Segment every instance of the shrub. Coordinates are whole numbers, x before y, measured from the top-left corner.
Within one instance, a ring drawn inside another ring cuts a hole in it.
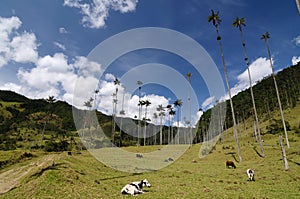
[[[267,133],[275,135],[276,134],[280,133],[284,131],[282,123],[282,121],[280,120],[273,119],[272,121],[271,119],[269,126],[266,127],[267,131]],[[290,125],[287,120],[286,122],[285,120],[286,130],[288,131],[292,130],[291,129]]]

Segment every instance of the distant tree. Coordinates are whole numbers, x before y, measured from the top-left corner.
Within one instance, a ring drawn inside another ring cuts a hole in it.
[[[83,129],[82,137],[85,138],[85,133],[84,133],[86,126],[88,126],[89,132],[90,134],[90,125],[91,123],[90,112],[93,105],[92,104],[94,99],[91,97],[90,99],[85,102],[84,101],[84,106],[88,109],[85,112],[84,122]]]
[[[250,71],[248,58],[246,50],[246,46],[242,27],[247,25],[245,23],[245,18],[239,18],[237,16],[233,23],[233,26],[238,28],[240,32],[244,54],[244,59],[246,64],[250,86],[250,90],[252,102],[254,112],[255,122],[256,122],[255,125],[257,129],[260,146],[262,154],[261,153],[262,157],[266,156],[264,154],[264,149],[262,143],[261,135],[260,131],[260,127],[257,113],[255,101],[252,86],[252,82],[251,75]]]
[[[180,120],[181,107],[183,103],[181,99],[177,99],[177,101],[176,99],[174,103],[173,103],[177,110],[177,144],[179,144],[180,132],[179,122]]]
[[[99,89],[96,89],[94,92],[94,108],[97,109],[97,96],[99,93]]]
[[[48,108],[46,116],[44,123],[43,129],[42,131],[42,135],[40,145],[42,145],[43,144],[44,136],[46,125],[49,121],[52,116],[53,111],[52,108],[52,104],[54,104],[56,100],[54,96],[50,96],[46,99],[45,100],[48,104]]]
[[[168,111],[168,124],[169,122],[168,127],[168,143],[170,143],[171,135],[171,116],[173,111],[174,113],[173,108],[171,104],[167,105],[166,107]]]
[[[190,97],[191,93],[190,95],[191,90],[190,92],[191,88],[191,79],[192,73],[188,72],[190,73],[187,73],[187,79],[189,83],[188,90],[188,109],[189,117],[187,122],[188,126],[188,134],[187,139],[191,145],[192,143],[193,137],[192,133],[191,122],[192,117],[191,119],[191,95]]]
[[[153,142],[155,146],[157,144],[157,140],[156,133],[157,135],[156,128],[157,130],[156,126],[158,117],[158,115],[155,111],[153,114],[153,121],[154,119],[153,123],[154,121],[153,130],[154,138],[154,142]]]
[[[268,53],[270,64],[270,66],[272,70],[272,75],[276,92],[278,103],[280,111],[282,122],[284,130],[286,141],[287,147],[290,148],[289,139],[288,141],[288,136],[286,128],[284,116],[281,104],[281,102],[278,89],[277,84],[273,67],[271,55],[268,40],[270,37],[270,36],[269,32],[267,32],[261,36],[261,39],[263,39],[266,45]]]
[[[147,109],[149,105],[150,107],[151,103],[149,100],[145,100],[144,103],[145,107],[145,111],[144,124],[144,147],[146,145],[146,141],[147,127],[147,122],[149,119],[147,117]]]
[[[169,139],[173,140],[174,136],[173,132],[174,134],[173,129],[173,123],[172,125],[174,116],[176,113],[177,112],[173,110],[173,108],[169,110],[169,114],[170,120],[169,118],[170,123],[169,121],[171,129],[171,133],[170,137],[172,137]],[[170,141],[169,142],[170,144]]]
[[[212,23],[215,28],[217,35],[217,40],[219,44],[222,60],[224,71],[226,82],[228,90],[229,97],[232,115],[233,121],[233,125],[235,140],[237,144],[238,148],[238,154],[240,161],[241,162],[242,162],[242,158],[239,144],[237,131],[236,124],[235,114],[233,105],[230,87],[228,77],[226,65],[221,41],[221,37],[219,33],[219,29],[218,27],[221,22],[221,20],[219,16],[219,12],[215,12],[212,10],[211,9],[211,14],[212,15],[208,16],[208,22],[212,22]]]
[[[141,89],[143,84],[142,81],[138,80],[137,82],[138,88],[138,92],[139,102],[138,107],[139,111],[138,120],[138,130],[137,141],[137,145],[141,144],[140,143],[139,141],[141,128],[140,124],[141,122],[141,107],[142,109],[141,105],[140,100],[141,102]]]
[[[122,142],[122,137],[123,123],[123,118],[125,115],[124,104],[125,92],[125,87],[123,87],[124,89],[123,91],[122,104],[121,110],[119,114],[121,115],[120,128],[120,139]]]
[[[115,93],[113,93],[113,103],[112,120],[112,136],[111,134],[112,139],[112,143],[114,143],[114,136],[116,128],[116,117],[117,111],[118,95],[118,91],[120,83],[120,82],[117,77],[114,81],[115,89]]]
[[[164,111],[165,111],[164,107],[161,105],[157,105],[159,106],[155,109],[158,111],[158,115],[160,118],[160,145],[164,144],[163,143],[162,134],[162,124],[163,118],[165,115]]]

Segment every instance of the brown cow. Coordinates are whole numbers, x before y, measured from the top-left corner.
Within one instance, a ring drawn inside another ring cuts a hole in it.
[[[231,167],[235,169],[236,167],[233,161],[231,161],[227,160],[226,163],[226,168],[227,168]]]

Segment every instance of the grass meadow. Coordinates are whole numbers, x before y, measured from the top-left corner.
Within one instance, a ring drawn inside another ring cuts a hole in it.
[[[144,189],[145,193],[135,197],[148,199],[183,198],[285,198],[300,198],[300,135],[294,130],[288,132],[291,148],[285,147],[290,170],[285,171],[279,143],[278,135],[265,134],[268,120],[261,124],[264,142],[265,158],[260,157],[260,149],[259,145],[252,136],[251,122],[239,125],[239,137],[243,162],[238,163],[237,149],[231,128],[223,134],[224,142],[218,141],[214,149],[205,157],[199,159],[200,144],[196,144],[188,148],[185,153],[168,166],[156,171],[137,173],[130,173],[112,169],[99,161],[87,151],[83,151],[79,154],[74,152],[69,156],[67,152],[59,153],[47,153],[40,151],[25,151],[34,155],[33,157],[20,159],[20,155],[24,153],[24,150],[8,151],[0,151],[0,160],[16,160],[14,164],[7,165],[0,170],[0,198],[14,199],[19,198],[102,198],[107,199],[116,198],[131,198],[131,195],[122,195],[120,191],[124,185],[132,181],[137,181],[147,178],[153,187]],[[136,153],[142,153],[145,158],[140,158],[135,161],[145,161],[148,153],[162,149],[165,146],[152,146],[138,147],[125,147],[122,149]],[[284,112],[293,129],[300,125],[300,106],[294,109]],[[246,173],[247,168],[255,169],[255,182],[249,182]],[[225,163],[226,159],[234,161],[237,167],[236,169],[226,168]],[[130,158],[126,164],[131,165]]]

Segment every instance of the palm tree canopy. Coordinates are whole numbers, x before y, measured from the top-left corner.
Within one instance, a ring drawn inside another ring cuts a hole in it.
[[[89,108],[93,107],[92,106],[93,98],[90,98],[88,101],[84,102],[84,106],[88,107]]]
[[[169,115],[175,115],[176,112],[172,109],[169,111]]]
[[[114,81],[115,86],[116,85],[120,85],[120,82],[117,77]]]
[[[240,30],[242,26],[246,26],[245,22],[245,18],[244,17],[240,18],[236,17],[236,18],[233,23],[234,28],[235,27],[238,27]]]
[[[211,9],[211,14],[212,15],[208,16],[208,22],[212,22],[215,27],[216,27],[220,24],[221,20],[219,16],[219,12],[217,12],[219,11],[215,12],[212,10]]]
[[[50,96],[46,99],[46,103],[47,102],[51,104],[55,102],[56,100],[54,96]]]
[[[261,36],[261,39],[264,39],[266,42],[270,37],[270,36],[269,32],[267,32]]]
[[[138,106],[142,106],[146,105],[146,101],[142,100],[140,100]]]
[[[152,103],[148,100],[147,100],[145,101],[144,102],[146,107],[150,106],[151,104]]]
[[[155,109],[160,112],[161,112],[165,111],[163,106],[161,105],[157,105],[159,106]]]
[[[182,106],[183,103],[181,99],[177,99],[174,103],[175,106],[180,106],[178,107]]]

